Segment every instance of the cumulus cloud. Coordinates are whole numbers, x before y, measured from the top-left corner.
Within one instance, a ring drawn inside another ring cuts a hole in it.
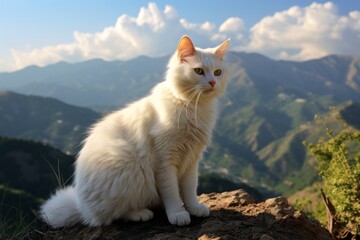
[[[226,20],[220,25],[219,30],[220,33],[216,35],[211,39],[215,40],[220,39],[224,40],[227,36],[231,36],[233,41],[235,40],[235,41],[235,43],[240,44],[242,41],[244,36],[242,35],[246,32],[244,22],[241,18],[235,17],[231,17]],[[238,40],[241,42],[237,42],[236,40]]]
[[[263,53],[275,58],[298,60],[306,60],[314,58],[318,58],[333,53],[337,54],[360,55],[360,48],[356,47],[360,41],[360,12],[357,11],[351,12],[346,16],[340,16],[335,5],[331,1],[323,4],[315,3],[303,8],[295,6],[285,11],[276,13],[272,16],[265,17],[250,29],[250,40],[248,44],[239,48],[243,50]]]
[[[97,58],[108,60],[120,59],[125,60],[142,55],[146,55],[156,57],[174,53],[179,38],[185,34],[189,34],[197,45],[203,47],[213,46],[230,37],[232,50],[262,53],[277,59],[305,60],[315,58],[334,53],[339,54],[360,55],[360,50],[357,46],[360,41],[360,11],[351,12],[344,16],[339,15],[335,5],[330,2],[324,4],[314,3],[306,7],[294,6],[284,11],[265,17],[248,30],[240,17],[230,17],[218,25],[209,21],[195,23],[181,17],[172,6],[168,5],[161,9],[154,3],[150,3],[145,7],[141,8],[137,16],[121,15],[113,26],[106,27],[102,31],[94,33],[74,32],[73,37],[73,42],[51,46],[46,46],[28,51],[11,50],[13,61],[0,60],[0,71],[19,69],[29,65],[37,65],[42,66],[60,61],[74,62]]]
[[[243,20],[237,17],[231,17],[221,24],[221,25],[219,29],[220,32],[237,32],[241,31],[244,26],[244,24]]]
[[[47,46],[27,52],[15,50],[11,50],[14,61],[14,68],[17,69],[34,64],[42,66],[63,60],[64,61],[73,62],[95,58],[100,58],[108,60],[120,59],[125,60],[141,55],[146,55],[155,57],[173,53],[176,49],[177,43],[182,35],[186,34],[190,35],[196,44],[200,46],[207,47],[213,46],[218,44],[223,40],[232,35],[240,33],[233,33],[241,28],[242,20],[238,18],[234,18],[229,21],[225,21],[220,30],[217,25],[208,21],[201,23],[192,23],[185,19],[180,18],[174,8],[168,5],[162,10],[154,3],[149,3],[147,7],[142,7],[136,17],[127,15],[121,15],[117,20],[114,26],[110,26],[97,33],[92,33],[74,32],[74,42],[66,44],[61,44],[54,46]],[[230,26],[235,23],[237,26]]]

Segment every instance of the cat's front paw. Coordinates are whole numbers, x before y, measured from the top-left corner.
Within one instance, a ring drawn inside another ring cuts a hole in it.
[[[190,214],[199,217],[208,217],[210,215],[210,211],[208,207],[202,204],[198,203],[197,204],[189,206],[186,207],[186,208]]]
[[[154,215],[152,211],[148,209],[145,208],[140,210],[132,211],[128,213],[124,216],[124,219],[137,222],[144,222],[149,220],[153,218]]]
[[[190,218],[190,214],[187,211],[183,210],[182,211],[174,213],[169,213],[167,214],[169,222],[174,225],[180,226],[184,226],[190,224],[191,220]]]

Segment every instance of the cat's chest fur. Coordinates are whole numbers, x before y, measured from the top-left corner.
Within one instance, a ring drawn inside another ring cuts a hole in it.
[[[163,91],[161,99],[153,99],[153,105],[156,110],[158,119],[156,128],[156,132],[161,135],[169,135],[169,140],[175,140],[176,143],[187,140],[193,140],[204,145],[208,145],[210,141],[212,129],[213,128],[216,116],[216,103],[212,101],[210,102],[188,102],[184,100],[175,99],[170,93],[165,94]]]
[[[180,173],[186,171],[186,169],[200,159],[201,155],[206,146],[210,144],[212,129],[214,125],[216,113],[216,105],[212,102],[205,102],[191,103],[184,101],[175,100],[172,98],[163,98],[158,104],[154,105],[158,114],[158,121],[150,133],[154,140],[154,145],[156,152],[160,154],[160,159],[168,159],[168,161],[176,165]]]
[[[210,141],[214,118],[214,110],[209,107],[204,109],[201,105],[196,107],[193,105],[187,106],[180,103],[177,105],[175,118],[176,116],[177,120],[173,127],[177,128],[177,135],[191,141],[193,141],[196,143],[200,143],[204,145],[208,145]]]

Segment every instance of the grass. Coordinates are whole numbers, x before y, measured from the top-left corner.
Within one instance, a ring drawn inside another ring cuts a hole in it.
[[[13,202],[14,198],[21,197],[22,191],[11,189],[6,186],[0,185],[0,189],[2,193],[0,205],[0,239],[18,239],[22,237],[24,233],[28,230],[31,225],[27,216],[27,214],[22,211],[22,205],[14,206]]]
[[[36,230],[38,228],[43,229],[44,225],[38,217],[35,209],[39,209],[38,208],[43,200],[37,198],[26,192],[22,190],[14,189],[4,185],[0,185],[0,240],[7,239],[26,239],[28,234],[35,232],[41,235],[42,231]],[[57,166],[52,166],[48,160],[49,165],[56,178],[57,184],[59,188],[64,187],[69,180],[64,181],[60,169],[60,164],[58,159]]]

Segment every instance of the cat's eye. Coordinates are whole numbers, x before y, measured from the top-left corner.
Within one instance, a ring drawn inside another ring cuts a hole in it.
[[[194,68],[195,73],[197,73],[199,75],[204,75],[204,70],[201,68]]]
[[[222,71],[219,69],[218,69],[214,71],[214,75],[217,76],[221,75]]]

